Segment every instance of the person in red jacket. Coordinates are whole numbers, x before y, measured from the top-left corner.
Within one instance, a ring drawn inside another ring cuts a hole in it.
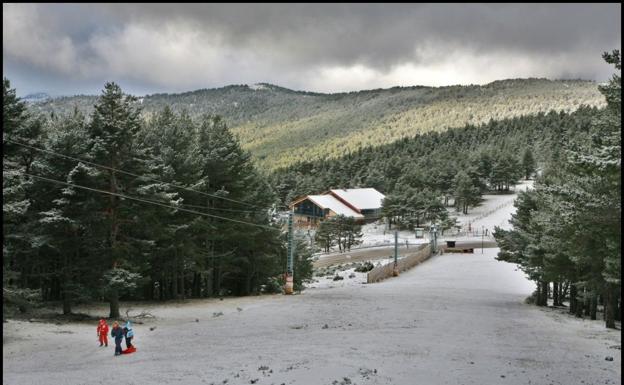
[[[100,319],[97,329],[97,334],[99,338],[100,346],[108,346],[108,342],[107,337],[109,329],[108,325],[104,319]]]

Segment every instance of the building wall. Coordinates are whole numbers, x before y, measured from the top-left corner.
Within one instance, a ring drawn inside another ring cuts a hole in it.
[[[336,216],[336,213],[328,209],[323,209],[308,199],[304,199],[303,201],[299,202],[293,206],[294,212],[294,225],[298,227],[316,228],[324,220]],[[381,208],[373,209],[361,210],[361,214],[365,217],[356,221],[361,224],[376,221],[381,216]]]
[[[294,214],[293,217],[293,224],[297,227],[311,227],[309,228],[317,227],[320,223],[320,218],[312,217],[306,215]]]
[[[322,220],[328,217],[328,210],[323,209],[312,202],[310,200],[306,199],[294,205],[294,210],[293,221],[295,226],[300,227],[307,227],[312,228],[318,226]]]
[[[365,221],[368,222],[376,220],[381,216],[381,208],[377,208],[379,209],[371,209],[363,210],[362,209],[361,214],[365,216]]]

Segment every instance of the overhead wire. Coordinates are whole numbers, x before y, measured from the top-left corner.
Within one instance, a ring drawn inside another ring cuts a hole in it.
[[[4,141],[24,147],[54,155],[68,159],[99,167],[121,173],[139,178],[143,178],[166,185],[211,197],[225,200],[249,206],[261,208],[259,206],[249,203],[200,191],[190,188],[167,182],[143,175],[140,175],[123,170],[104,165],[99,164],[79,158],[73,157],[53,151],[18,142],[11,139],[4,139]]]
[[[225,208],[211,207],[183,203],[179,204],[182,206],[200,208],[211,210],[217,210],[234,212],[249,213],[265,213],[269,211],[271,209],[259,210],[242,210]]]
[[[234,219],[215,215],[168,205],[164,203],[159,202],[112,192],[75,184],[28,173],[24,172],[21,174],[42,180],[55,183],[74,187],[109,195],[121,197],[122,198],[160,206],[172,209],[191,213],[193,214],[205,216],[252,226],[279,231],[280,229],[273,227]]]

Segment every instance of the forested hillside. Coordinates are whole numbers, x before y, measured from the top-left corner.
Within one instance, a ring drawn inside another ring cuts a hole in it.
[[[167,105],[175,112],[186,110],[193,119],[205,113],[221,115],[239,139],[243,148],[249,150],[262,168],[272,169],[289,165],[298,161],[341,156],[365,146],[390,143],[401,138],[431,131],[441,131],[449,128],[551,111],[573,111],[581,105],[604,106],[604,100],[594,82],[576,80],[554,81],[543,79],[515,79],[498,81],[483,86],[415,87],[401,87],[345,93],[327,94],[294,91],[268,84],[251,86],[241,85],[176,94],[153,94],[138,99],[144,115],[150,118]],[[92,111],[96,96],[74,96],[54,99],[30,105],[31,111],[63,113],[70,112],[75,106],[88,117]]]
[[[552,112],[494,121],[480,125],[470,125],[442,132],[433,132],[399,140],[387,145],[365,147],[344,157],[297,163],[289,167],[276,170],[272,175],[272,182],[283,202],[287,203],[297,195],[314,193],[332,188],[374,187],[386,194],[407,188],[435,190],[441,196],[454,194],[456,175],[463,173],[468,175],[473,186],[482,191],[511,183],[527,175],[524,171],[527,156],[533,158],[533,173],[539,164],[544,164],[556,153],[563,141],[573,141],[585,132],[599,110],[594,107],[583,107],[572,113]]]

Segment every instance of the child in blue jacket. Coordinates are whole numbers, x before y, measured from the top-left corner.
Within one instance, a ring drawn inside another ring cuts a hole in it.
[[[121,355],[122,353],[122,349],[121,344],[123,339],[124,333],[124,332],[117,321],[115,321],[111,330],[111,337],[113,337],[115,342],[115,356]]]
[[[124,332],[126,339],[126,344],[128,349],[132,348],[133,346],[131,342],[131,341],[134,336],[134,334],[130,320],[129,322],[128,320],[124,328]]]

